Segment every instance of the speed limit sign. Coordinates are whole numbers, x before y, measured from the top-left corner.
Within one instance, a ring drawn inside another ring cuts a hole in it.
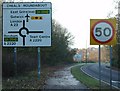
[[[90,45],[112,45],[116,44],[116,19],[90,19]]]

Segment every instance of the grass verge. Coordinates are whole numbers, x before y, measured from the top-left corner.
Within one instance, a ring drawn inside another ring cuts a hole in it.
[[[75,78],[88,87],[88,88],[93,89],[99,89],[99,81],[87,75],[83,72],[80,70],[80,67],[84,65],[78,65],[80,66],[76,66],[71,68],[71,72]],[[101,84],[102,84],[101,88],[104,89],[110,89],[110,86],[102,82]],[[103,91],[103,90],[102,89],[102,91]]]
[[[20,90],[18,91],[23,91],[24,89],[28,89],[27,91],[35,89],[33,90],[37,91],[36,90],[38,91],[38,89],[42,89],[44,88],[44,84],[45,86],[46,84],[45,80],[46,81],[48,77],[52,76],[55,71],[60,69],[64,67],[62,64],[62,66],[60,65],[56,66],[45,66],[41,68],[40,79],[38,79],[38,75],[37,70],[30,71],[23,74],[23,73],[20,74],[14,77],[4,78],[2,80],[2,88],[3,90],[1,91],[9,91],[9,89],[15,89],[15,91],[18,89]]]
[[[51,71],[50,72],[49,68],[45,68],[44,70],[41,70],[40,79],[38,79],[38,75],[37,70],[32,71],[24,73],[25,74],[17,75],[16,77],[4,78],[2,80],[2,87],[3,91],[5,90],[6,91],[5,89],[21,89],[21,90],[22,91],[22,89],[38,89],[42,89],[45,84],[45,81],[47,77]]]

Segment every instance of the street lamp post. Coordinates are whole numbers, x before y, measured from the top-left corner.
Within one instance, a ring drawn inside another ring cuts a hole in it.
[[[87,63],[87,39],[86,41],[86,65]]]

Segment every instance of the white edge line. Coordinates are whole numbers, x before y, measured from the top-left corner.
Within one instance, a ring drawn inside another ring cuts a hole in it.
[[[119,83],[120,85],[120,81],[112,80],[113,83]]]
[[[81,68],[80,66],[80,70],[86,74],[87,75],[97,80],[100,80],[97,78],[92,76],[84,71],[83,71],[82,67],[83,69],[83,65]],[[103,82],[109,85],[110,85],[110,84],[102,80],[101,81]],[[111,85],[117,89],[119,89],[119,88],[113,85]]]

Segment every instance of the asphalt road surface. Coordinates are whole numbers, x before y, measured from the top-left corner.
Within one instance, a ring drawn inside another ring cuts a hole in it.
[[[94,78],[99,79],[99,64],[97,63],[91,63],[93,64],[88,64],[82,67],[81,68],[82,71],[88,75]],[[110,65],[108,64],[102,63],[101,66],[101,80],[107,83],[108,84],[110,84],[110,68],[106,67]],[[113,86],[118,89],[120,89],[120,71],[114,70],[112,70],[112,86]]]

